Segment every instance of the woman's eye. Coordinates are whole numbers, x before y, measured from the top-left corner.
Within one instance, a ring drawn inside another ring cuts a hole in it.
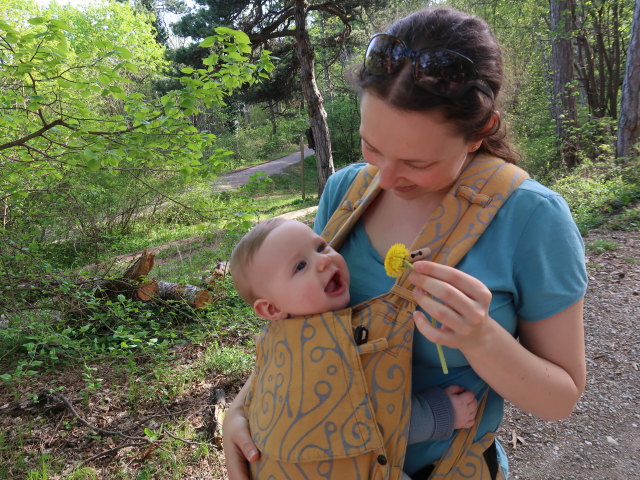
[[[300,261],[302,262],[297,263],[295,267],[295,272],[298,272],[302,270],[306,267],[307,263],[306,261]]]
[[[430,167],[432,165],[430,164],[415,163],[411,163],[407,165],[409,166],[409,168],[416,170],[424,170]]]

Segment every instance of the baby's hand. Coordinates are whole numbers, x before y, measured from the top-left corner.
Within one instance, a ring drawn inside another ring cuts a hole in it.
[[[454,429],[469,428],[473,427],[478,406],[477,401],[474,395],[471,391],[466,390],[461,386],[454,385],[444,388],[444,390],[452,404],[454,412]]]

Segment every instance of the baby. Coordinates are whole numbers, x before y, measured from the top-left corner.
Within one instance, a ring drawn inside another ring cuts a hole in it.
[[[259,223],[242,238],[233,251],[230,263],[230,271],[237,290],[244,300],[252,306],[256,314],[270,321],[278,321],[300,316],[312,315],[344,308],[349,305],[349,272],[344,258],[303,222],[274,218]],[[473,425],[477,409],[477,402],[472,392],[466,391],[460,386],[453,385],[443,389],[435,388],[412,395],[412,408],[410,421],[409,444],[429,440],[450,438],[454,429],[469,428]]]

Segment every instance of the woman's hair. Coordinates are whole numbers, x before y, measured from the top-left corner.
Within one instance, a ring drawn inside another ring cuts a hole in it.
[[[420,10],[394,23],[386,32],[402,39],[407,46],[415,51],[426,48],[445,48],[460,53],[473,61],[479,77],[488,84],[494,95],[493,100],[476,88],[470,88],[461,98],[449,99],[429,92],[414,82],[413,65],[408,61],[398,72],[386,75],[372,75],[362,66],[355,83],[359,89],[373,94],[400,109],[415,111],[437,110],[444,114],[445,118],[455,124],[463,136],[469,140],[484,139],[478,151],[496,156],[515,164],[518,156],[513,146],[506,140],[503,126],[499,120],[489,130],[485,128],[497,108],[495,101],[501,89],[503,77],[502,51],[486,22],[479,18],[451,8],[441,7]]]
[[[253,260],[254,256],[270,233],[288,220],[277,217],[262,221],[255,225],[249,232],[244,235],[235,247],[231,255],[229,269],[236,289],[242,298],[251,306],[257,298],[251,284],[252,275],[248,270]],[[266,279],[257,279],[257,281],[266,281]]]

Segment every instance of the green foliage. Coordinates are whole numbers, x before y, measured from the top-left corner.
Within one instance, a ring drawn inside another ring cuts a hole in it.
[[[360,161],[362,157],[359,132],[359,106],[355,94],[337,97],[327,106],[328,114],[328,123],[331,134],[331,143],[335,166],[337,167]]]
[[[0,359],[2,381],[9,382],[78,363],[83,366],[82,376],[88,393],[97,391],[104,380],[96,376],[96,369],[85,363],[84,358],[101,358],[114,361],[119,358],[146,357],[167,353],[169,349],[186,342],[197,341],[213,329],[217,338],[223,340],[228,336],[246,336],[246,332],[255,331],[259,323],[251,321],[252,311],[237,295],[231,281],[227,279],[219,283],[220,295],[214,304],[204,310],[194,310],[180,302],[144,303],[127,299],[122,294],[115,298],[101,298],[74,283],[62,281],[51,288],[48,294],[56,296],[57,303],[46,310],[44,302],[35,303],[42,308],[3,314],[3,334],[0,340],[0,351],[5,352]]]
[[[177,180],[218,172],[229,152],[214,146],[215,134],[195,128],[190,121],[200,110],[220,106],[235,89],[254,82],[273,68],[266,51],[252,64],[249,59],[249,40],[244,33],[221,27],[202,43],[208,54],[201,69],[185,69],[180,79],[180,88],[158,97],[143,80],[162,74],[165,67],[162,47],[156,44],[149,16],[136,13],[126,4],[104,4],[81,11],[68,7],[53,7],[33,17],[25,10],[19,15],[0,21],[0,109],[0,202],[3,214],[0,254],[13,269],[6,273],[23,270],[26,265],[37,265],[39,258],[52,257],[54,267],[76,266],[98,256],[115,237],[127,234],[136,215],[166,200],[160,191],[169,185],[175,188]],[[21,264],[10,257],[11,249],[23,250],[27,245],[31,255]],[[126,41],[131,48],[122,47],[117,41]]]
[[[586,245],[587,250],[595,254],[601,254],[607,252],[614,251],[620,247],[616,244],[608,240],[598,239]]]
[[[241,125],[232,132],[219,136],[217,145],[221,148],[234,152],[226,159],[225,168],[232,170],[249,166],[270,160],[284,152],[295,151],[298,147],[300,136],[304,135],[307,123],[303,115],[298,114],[290,118],[279,118],[277,124],[277,133],[273,134],[271,125],[264,123],[256,125],[251,124]]]
[[[640,199],[640,183],[638,158],[628,164],[608,162],[597,162],[585,161],[571,173],[557,181],[553,186],[568,202],[578,226],[583,234],[592,228],[605,224],[608,218],[623,211],[629,206]]]

